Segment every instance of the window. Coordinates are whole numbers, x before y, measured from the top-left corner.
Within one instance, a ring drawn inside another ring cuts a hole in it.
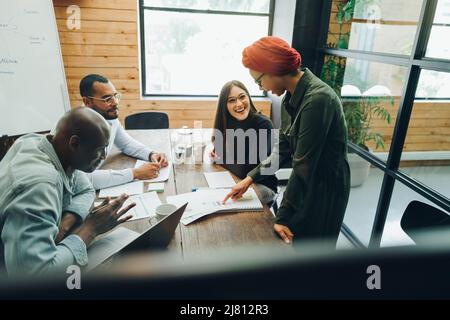
[[[426,198],[415,192],[403,184],[401,183],[396,183],[392,196],[395,200],[391,202],[386,219],[386,223],[381,242],[381,246],[385,247],[390,246],[401,246],[414,244],[414,242],[405,231],[401,228],[401,220],[409,203],[413,201],[419,201],[441,210],[442,210]]]
[[[347,122],[349,141],[349,159],[352,177],[369,177],[363,184],[352,183],[349,202],[344,220],[344,229],[352,242],[379,246],[383,234],[383,245],[407,244],[408,240],[399,231],[399,221],[404,208],[410,200],[421,197],[438,207],[450,213],[450,190],[447,182],[450,175],[450,94],[450,47],[448,37],[450,30],[450,0],[324,0],[323,4],[329,11],[329,21],[323,21],[321,27],[324,32],[318,52],[315,72],[340,95]],[[383,138],[384,148],[376,149],[377,141],[367,141],[361,138],[372,132]],[[370,163],[362,172],[361,158]],[[391,122],[387,124],[385,111],[390,112]],[[367,109],[375,111],[365,117]],[[370,150],[382,151],[374,154]],[[363,208],[367,202],[371,207]]]
[[[423,0],[364,0],[338,1],[334,0],[330,22],[328,38],[327,42],[329,47],[362,51],[410,55],[415,36],[417,29],[420,12]]]
[[[450,45],[448,39],[448,34],[450,34],[450,0],[439,0],[437,4],[436,10],[426,51],[426,56],[430,58],[443,59],[450,59]],[[450,74],[433,71],[425,70],[422,71],[416,95],[416,99],[422,100],[426,99],[431,100],[450,100]]]
[[[354,234],[364,246],[368,246],[375,216],[378,198],[379,198],[383,177],[383,171],[375,167],[371,167],[369,163],[357,155],[355,154],[349,154],[349,161],[356,162],[360,165],[360,170],[356,174],[354,171],[351,177],[351,182],[353,186],[350,190],[350,194],[344,219],[344,223]]]
[[[450,179],[450,101],[439,99],[443,95],[450,96],[449,91],[450,73],[422,70],[420,75],[419,84],[410,119],[405,143],[403,147],[401,167],[402,172],[428,186],[446,197],[450,199],[450,185],[448,182]],[[417,99],[418,96],[426,97],[429,101]],[[440,79],[440,81],[431,81],[435,79]]]
[[[253,96],[261,96],[262,92],[255,85],[247,69],[243,67],[241,61],[243,48],[249,45],[258,39],[270,33],[270,27],[272,2],[267,0],[140,0],[141,18],[141,47],[142,89],[144,96],[161,95],[204,96],[217,96],[223,84],[230,80],[237,79],[243,82]]]
[[[333,88],[341,98],[348,129],[348,140],[358,145],[364,145],[372,152],[387,152],[390,147],[394,125],[403,88],[406,81],[407,68],[400,66],[374,62],[358,59],[325,55],[321,76],[323,80]]]
[[[450,59],[450,44],[448,40],[448,35],[450,32],[450,0],[438,0],[436,11],[426,53],[426,57],[445,59]]]
[[[430,70],[422,70],[418,87],[416,95],[416,99],[442,100],[450,100],[450,73],[439,72]]]

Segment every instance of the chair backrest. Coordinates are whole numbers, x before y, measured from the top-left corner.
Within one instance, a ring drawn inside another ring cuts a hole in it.
[[[425,203],[418,201],[412,201],[407,206],[401,220],[401,226],[407,235],[418,244],[420,243],[419,237],[415,237],[415,233],[436,230],[441,230],[447,227],[450,229],[450,215],[443,211]]]
[[[167,114],[163,112],[140,112],[142,113],[137,113],[130,115],[125,118],[125,129],[169,129],[169,119]]]

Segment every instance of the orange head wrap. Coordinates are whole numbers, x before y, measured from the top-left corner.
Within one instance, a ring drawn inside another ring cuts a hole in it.
[[[301,64],[301,55],[285,41],[280,38],[272,36],[268,36],[260,39],[244,49],[242,61],[245,67],[259,72],[278,76],[285,75],[299,68]]]

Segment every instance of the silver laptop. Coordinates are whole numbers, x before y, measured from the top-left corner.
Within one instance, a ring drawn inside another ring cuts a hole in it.
[[[116,254],[140,250],[162,250],[166,248],[172,239],[180,220],[188,204],[188,202],[154,224],[149,226],[144,232],[140,233],[136,232],[124,227],[119,227],[108,233],[97,238],[88,249],[88,264],[85,268],[86,271],[90,271]]]

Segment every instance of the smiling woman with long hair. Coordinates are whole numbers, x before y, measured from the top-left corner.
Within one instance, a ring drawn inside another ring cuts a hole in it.
[[[214,126],[215,132],[212,138],[214,145],[214,150],[211,154],[212,158],[241,179],[246,178],[247,174],[258,166],[260,162],[266,159],[271,154],[273,124],[268,118],[257,111],[254,105],[247,89],[240,81],[234,80],[225,84],[222,88],[219,97]],[[260,194],[261,201],[265,203],[272,201],[277,189],[277,178],[273,175],[268,175],[256,184],[256,188]],[[260,155],[260,150],[263,150],[263,156]],[[217,137],[220,133],[221,137]]]

